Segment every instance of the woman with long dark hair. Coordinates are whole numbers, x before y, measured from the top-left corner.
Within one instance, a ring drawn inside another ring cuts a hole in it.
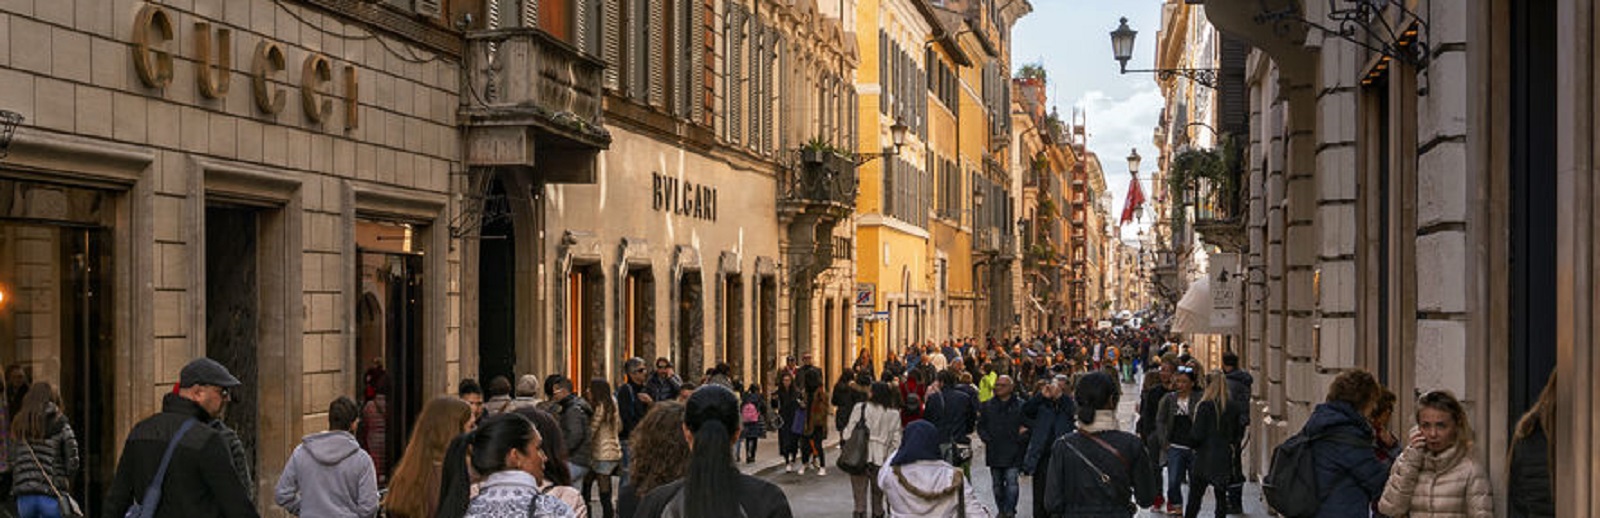
[[[530,467],[530,471],[537,480],[540,492],[558,498],[569,507],[577,518],[587,518],[588,512],[586,501],[574,486],[574,478],[570,470],[566,454],[567,450],[562,428],[552,413],[533,407],[522,407],[511,412],[521,415],[533,424],[542,439],[540,447],[544,461],[540,466]]]
[[[776,486],[762,479],[742,474],[735,465],[731,450],[739,425],[739,398],[720,385],[709,385],[696,390],[685,405],[684,430],[693,435],[688,475],[685,480],[652,490],[642,503],[636,518],[681,517],[707,517],[785,518],[792,516],[785,493]]]
[[[437,518],[499,518],[505,516],[506,509],[525,510],[529,518],[571,518],[575,516],[572,509],[556,497],[541,493],[539,481],[534,474],[547,463],[541,448],[542,439],[535,426],[519,413],[498,414],[485,418],[477,429],[459,436],[452,441],[443,463],[443,484]],[[471,496],[474,473],[477,477],[478,489],[476,496]]]
[[[69,495],[69,482],[81,467],[78,446],[72,429],[64,413],[59,396],[48,382],[36,382],[28,389],[11,423],[12,439],[10,446],[11,469],[13,474],[12,492],[16,497],[20,516],[24,518],[59,518],[66,513],[59,505],[62,496]]]
[[[426,404],[417,420],[403,455],[395,470],[382,506],[386,515],[395,518],[428,518],[437,509],[441,486],[442,459],[452,439],[468,430],[472,423],[472,407],[466,402],[453,396],[439,396]]]
[[[1048,468],[1045,508],[1052,517],[1132,517],[1138,508],[1152,505],[1161,490],[1155,468],[1139,436],[1120,430],[1116,412],[1120,391],[1118,380],[1103,372],[1092,372],[1083,376],[1074,387],[1077,427],[1075,432],[1056,439]]]
[[[603,518],[612,518],[615,513],[613,504],[611,478],[617,471],[622,455],[619,433],[621,425],[617,404],[609,383],[603,378],[596,377],[590,380],[587,399],[593,406],[594,412],[589,425],[591,436],[589,443],[589,452],[593,466],[591,471],[582,482],[584,501],[588,502],[591,484],[598,484]]]
[[[795,471],[804,424],[799,412],[806,407],[806,395],[797,385],[793,374],[783,373],[780,377],[778,387],[772,399],[778,408],[779,415],[783,422],[779,427],[780,453],[784,460],[786,473]]]

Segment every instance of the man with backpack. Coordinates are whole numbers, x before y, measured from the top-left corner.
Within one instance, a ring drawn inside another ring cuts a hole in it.
[[[177,392],[163,396],[162,411],[136,424],[127,437],[115,475],[106,496],[104,516],[124,517],[132,506],[139,505],[145,517],[213,517],[242,518],[259,516],[246,489],[236,474],[228,444],[222,433],[207,424],[220,416],[232,390],[242,384],[224,366],[209,358],[198,358],[181,369]]]
[[[1348,371],[1337,376],[1330,386],[1324,403],[1317,405],[1302,430],[1275,449],[1268,475],[1262,484],[1269,505],[1286,518],[1368,518],[1371,503],[1382,494],[1390,472],[1390,463],[1377,459],[1373,452],[1373,431],[1366,417],[1381,393],[1381,387],[1370,373],[1363,371]]]

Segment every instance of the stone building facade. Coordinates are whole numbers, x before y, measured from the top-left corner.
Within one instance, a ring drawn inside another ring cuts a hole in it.
[[[1467,402],[1478,446],[1474,452],[1493,479],[1499,514],[1507,511],[1507,452],[1516,423],[1553,377],[1558,421],[1550,433],[1557,516],[1595,515],[1596,466],[1583,460],[1594,454],[1594,307],[1594,109],[1597,91],[1593,80],[1596,12],[1590,2],[1536,1],[1393,2],[1378,13],[1395,31],[1383,30],[1374,17],[1356,20],[1379,31],[1343,38],[1307,24],[1349,15],[1341,2],[1207,0],[1205,12],[1218,30],[1253,45],[1247,69],[1250,134],[1245,170],[1249,204],[1247,268],[1263,272],[1248,279],[1243,338],[1248,367],[1256,371],[1260,442],[1252,453],[1258,473],[1270,448],[1298,428],[1333,376],[1348,369],[1368,369],[1400,396],[1393,429],[1409,428],[1416,396],[1430,390],[1448,389]]]
[[[235,394],[226,417],[250,450],[259,500],[267,501],[284,461],[304,433],[324,429],[327,404],[339,394],[366,400],[366,372],[377,362],[388,372],[385,392],[392,462],[423,399],[446,390],[457,377],[458,240],[450,238],[451,179],[460,158],[456,114],[461,40],[451,35],[444,13],[393,4],[325,1],[165,2],[65,0],[0,4],[0,107],[25,117],[0,164],[0,360],[57,387],[79,438],[85,469],[73,486],[88,513],[97,514],[126,432],[134,423],[156,411],[188,359],[210,355],[246,382]]]

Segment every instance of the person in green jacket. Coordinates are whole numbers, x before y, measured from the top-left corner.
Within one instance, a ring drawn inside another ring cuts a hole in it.
[[[984,375],[978,380],[977,386],[979,403],[986,402],[994,397],[993,390],[999,374],[994,370],[992,363],[986,362],[982,366]]]

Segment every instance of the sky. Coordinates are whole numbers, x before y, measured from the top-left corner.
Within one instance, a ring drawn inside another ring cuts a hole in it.
[[[1132,148],[1145,158],[1140,175],[1148,201],[1154,150],[1152,138],[1164,101],[1151,73],[1120,74],[1112,53],[1109,33],[1117,28],[1120,17],[1128,17],[1130,27],[1138,32],[1129,69],[1153,69],[1155,55],[1154,38],[1160,26],[1162,0],[1030,0],[1034,11],[1018,21],[1013,31],[1012,65],[1016,68],[1029,64],[1043,64],[1047,74],[1049,103],[1058,107],[1063,119],[1068,120],[1074,106],[1087,112],[1088,149],[1100,157],[1108,190],[1114,197],[1111,218],[1120,219],[1130,180],[1126,158]],[[1124,239],[1131,239],[1135,232],[1133,224],[1123,230]],[[1154,216],[1147,208],[1141,220],[1146,227]]]

